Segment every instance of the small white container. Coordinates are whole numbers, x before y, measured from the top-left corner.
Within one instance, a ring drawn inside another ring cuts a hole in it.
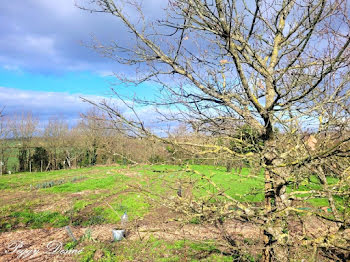
[[[125,230],[121,229],[114,229],[112,230],[113,238],[113,242],[118,241],[120,241],[125,238]]]

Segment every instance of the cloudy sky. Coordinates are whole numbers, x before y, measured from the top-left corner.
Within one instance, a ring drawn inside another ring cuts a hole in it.
[[[0,62],[0,107],[5,107],[5,114],[21,113],[29,110],[44,120],[56,115],[68,117],[74,119],[90,106],[81,102],[78,96],[98,97],[109,97],[111,84],[117,84],[115,88],[123,88],[111,75],[115,72],[122,72],[133,75],[133,69],[120,66],[101,56],[85,46],[91,40],[93,36],[105,43],[116,40],[128,45],[128,34],[118,20],[111,16],[83,11],[74,6],[74,0],[62,0],[58,1],[42,0],[13,0],[0,2]],[[152,15],[157,15],[161,11],[163,0],[147,0],[146,10]],[[150,93],[144,88],[132,90],[124,88],[124,93],[141,92]]]

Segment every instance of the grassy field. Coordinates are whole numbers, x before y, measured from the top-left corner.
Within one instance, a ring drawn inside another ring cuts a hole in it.
[[[176,197],[178,186],[181,182],[191,180],[196,182],[192,194],[199,197],[203,196],[214,190],[200,175],[184,171],[182,167],[165,165],[154,166],[139,166],[131,167],[121,166],[84,168],[75,170],[66,170],[38,173],[19,173],[0,177],[0,234],[6,234],[23,229],[40,229],[51,230],[69,225],[74,228],[84,230],[78,243],[71,242],[66,237],[64,240],[66,247],[71,248],[78,244],[84,247],[84,251],[77,260],[84,261],[181,261],[232,261],[232,257],[219,251],[215,243],[209,239],[202,241],[197,241],[178,239],[168,239],[162,240],[151,236],[144,240],[136,238],[116,243],[94,240],[96,242],[86,241],[91,238],[89,230],[105,229],[118,224],[123,213],[127,212],[131,223],[145,221],[143,225],[152,224],[157,212],[163,212],[156,208],[163,195]],[[223,167],[206,166],[191,166],[191,168],[210,178],[229,195],[242,202],[253,202],[258,205],[263,199],[263,190],[264,184],[262,171],[254,174],[247,168],[238,172],[234,171],[227,173]],[[304,190],[317,187],[317,181],[305,183],[298,190]],[[310,204],[320,206],[327,206],[326,198],[315,201],[311,200]],[[139,187],[146,189],[143,191],[134,190]],[[111,234],[107,233],[106,239],[111,239]],[[141,253],[142,259],[137,260]]]
[[[178,171],[182,168],[175,166],[160,165],[158,166],[145,166],[126,169],[122,166],[114,167],[99,167],[71,170],[66,170],[38,173],[21,173],[0,177],[0,187],[2,194],[8,196],[1,199],[1,212],[7,217],[14,218],[7,221],[1,221],[1,230],[3,231],[17,228],[23,223],[30,227],[36,228],[41,227],[45,224],[52,226],[60,226],[70,223],[77,225],[87,225],[97,223],[109,223],[118,222],[119,217],[126,211],[130,214],[129,218],[134,219],[142,216],[149,211],[149,204],[145,202],[143,196],[134,192],[123,193],[130,185],[138,183],[156,194],[169,193],[164,185],[164,181],[176,183],[189,174]],[[226,173],[224,169],[211,166],[193,166],[194,169],[211,177],[217,184],[225,189],[226,193],[241,201],[260,201],[264,198],[262,192],[263,184],[262,177],[259,179],[243,178],[248,173],[248,169],[242,171],[241,176]],[[61,204],[54,207],[49,211],[35,212],[35,210],[42,209],[47,205],[51,207],[53,201],[59,204],[62,200],[69,201],[72,208],[70,216],[62,214]],[[93,206],[97,206],[92,209],[88,220],[81,218],[77,219],[81,210]],[[204,195],[209,188],[203,180],[197,188],[196,194]],[[34,197],[18,199],[16,194],[34,195]],[[193,179],[198,179],[199,177],[192,174]],[[175,188],[171,194],[177,193]],[[107,206],[107,202],[114,210]],[[11,198],[10,204],[7,198]],[[100,202],[103,205],[95,205]],[[256,192],[255,194],[246,194]]]

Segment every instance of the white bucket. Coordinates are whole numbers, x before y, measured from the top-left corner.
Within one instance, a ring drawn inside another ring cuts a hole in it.
[[[121,241],[124,237],[125,239],[125,230],[119,229],[113,229],[112,231],[113,237],[113,241]]]

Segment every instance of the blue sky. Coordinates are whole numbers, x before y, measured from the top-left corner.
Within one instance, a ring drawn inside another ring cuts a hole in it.
[[[133,76],[133,68],[118,65],[112,61],[102,57],[92,50],[83,45],[90,43],[92,35],[103,42],[108,43],[115,40],[127,45],[130,37],[118,20],[108,15],[91,14],[75,7],[74,0],[49,1],[45,0],[13,0],[0,2],[0,69],[0,108],[5,107],[5,114],[21,113],[25,111],[31,111],[42,119],[63,115],[68,117],[72,120],[76,119],[80,112],[89,108],[79,100],[79,96],[86,96],[101,99],[110,95],[110,88],[112,84],[125,95],[136,93],[142,96],[152,96],[155,90],[149,83],[134,89],[126,88],[117,82],[115,78],[111,76],[113,72],[122,73]],[[146,10],[152,15],[157,15],[165,1],[159,0],[147,0]]]
[[[60,74],[33,72],[23,70],[9,70],[3,67],[0,71],[1,86],[15,88],[23,90],[55,92],[67,92],[73,94],[78,94],[101,95],[107,92],[109,89],[111,82],[116,82],[113,76],[102,76],[94,72],[88,71],[76,71],[60,72]]]

